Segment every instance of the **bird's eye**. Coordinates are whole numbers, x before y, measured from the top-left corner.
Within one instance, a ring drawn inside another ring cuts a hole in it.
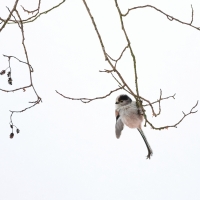
[[[122,103],[123,101],[124,100],[119,101]]]

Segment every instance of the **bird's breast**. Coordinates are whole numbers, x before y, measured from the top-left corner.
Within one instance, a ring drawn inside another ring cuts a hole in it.
[[[143,120],[143,116],[138,114],[137,109],[138,108],[130,107],[125,108],[127,107],[123,108],[125,109],[120,109],[120,112],[119,110],[120,117],[123,123],[130,128],[140,128],[141,126],[141,124]]]

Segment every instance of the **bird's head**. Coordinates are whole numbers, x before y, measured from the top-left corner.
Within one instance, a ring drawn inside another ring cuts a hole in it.
[[[124,106],[130,104],[132,101],[132,99],[128,96],[124,94],[119,95],[116,99],[115,106],[116,104],[116,109],[122,107],[120,106]]]

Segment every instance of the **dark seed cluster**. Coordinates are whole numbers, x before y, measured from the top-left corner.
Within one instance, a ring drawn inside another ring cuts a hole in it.
[[[12,128],[12,133],[10,133],[10,138],[11,140],[14,136],[14,134],[13,130],[15,127],[17,135],[20,131],[15,125],[11,124],[10,123],[11,130]]]

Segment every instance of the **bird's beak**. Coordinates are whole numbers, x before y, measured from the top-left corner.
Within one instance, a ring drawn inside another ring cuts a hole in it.
[[[114,104],[119,104],[119,102],[117,102]]]

